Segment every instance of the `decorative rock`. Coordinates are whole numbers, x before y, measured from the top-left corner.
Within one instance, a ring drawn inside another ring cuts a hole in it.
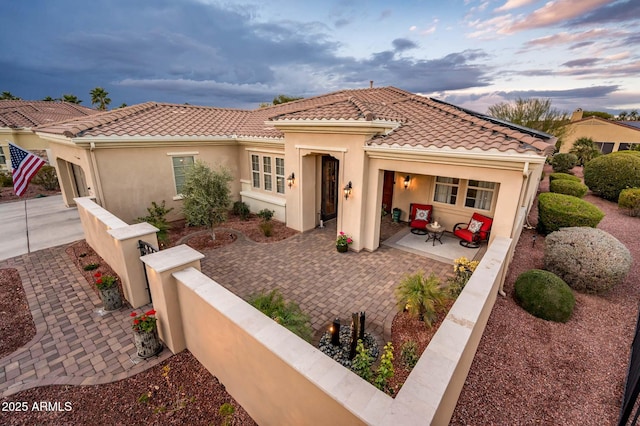
[[[345,367],[351,368],[351,361],[349,358],[351,334],[352,332],[352,327],[342,326],[340,332],[340,346],[335,346],[331,344],[331,333],[325,332],[321,338],[318,347],[321,351]],[[369,352],[369,354],[374,360],[378,358],[379,354],[379,348],[375,337],[369,333],[365,333],[363,341],[364,346]]]
[[[629,250],[618,240],[610,234],[602,230],[588,227],[566,227],[548,235],[545,240],[544,263],[545,269],[559,276],[572,288],[576,290],[591,293],[600,293],[608,290],[623,280],[629,272],[632,260]]]

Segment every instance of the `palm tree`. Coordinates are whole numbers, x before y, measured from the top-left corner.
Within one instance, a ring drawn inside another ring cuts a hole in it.
[[[631,110],[628,117],[628,120],[633,121],[637,121],[639,117],[638,116],[638,111],[634,109],[635,110]]]
[[[600,152],[592,138],[582,137],[575,141],[572,148],[570,149],[569,153],[576,155],[578,159],[578,165],[583,166],[587,163],[592,159],[600,155]]]
[[[52,102],[56,100],[50,96],[47,96],[41,100],[49,102]]]
[[[425,277],[423,272],[420,271],[415,274],[405,276],[395,291],[396,298],[398,302],[398,307],[402,310],[407,310],[410,315],[417,317],[431,328],[432,323],[436,318],[438,312],[444,308],[448,298],[446,293],[439,285],[439,279],[435,274],[431,273],[429,277]]]
[[[82,101],[83,100],[79,100],[76,95],[70,94],[63,94],[62,98],[60,99],[64,102],[72,103],[76,104],[80,104]]]
[[[627,118],[627,112],[625,111],[623,111],[619,113],[616,120],[623,121]]]
[[[92,105],[98,105],[97,110],[106,110],[108,105],[110,104],[111,100],[108,96],[108,91],[107,93],[103,87],[97,87],[90,91]]]
[[[21,98],[19,97],[14,96],[14,95],[7,91],[3,91],[0,95],[0,100],[21,100]]]

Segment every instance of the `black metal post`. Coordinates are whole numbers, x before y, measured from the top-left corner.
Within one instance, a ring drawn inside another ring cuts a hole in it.
[[[339,346],[340,344],[340,330],[341,326],[339,318],[336,318],[333,322],[332,326],[330,330],[331,334],[331,344],[335,346]]]
[[[365,312],[360,312],[360,317],[359,338],[358,336],[359,339],[364,341],[365,327]]]
[[[355,357],[357,344],[358,328],[359,323],[358,318],[358,312],[352,314],[352,320],[351,339],[350,346],[349,359],[351,360]]]

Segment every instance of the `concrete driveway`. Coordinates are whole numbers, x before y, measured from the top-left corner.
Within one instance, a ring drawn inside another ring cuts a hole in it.
[[[0,204],[0,260],[6,259],[27,253],[76,241],[84,238],[83,232],[77,209],[65,207],[60,194],[41,198],[27,199],[26,204],[26,219],[25,215],[25,201],[17,201]]]

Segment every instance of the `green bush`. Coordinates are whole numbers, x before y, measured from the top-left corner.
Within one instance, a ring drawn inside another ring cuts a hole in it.
[[[439,278],[432,272],[428,278],[424,277],[424,273],[421,271],[415,274],[405,276],[398,287],[395,292],[398,304],[399,310],[406,310],[412,315],[417,317],[424,322],[430,327],[435,319],[437,313],[443,309],[448,298],[447,292],[440,287]]]
[[[411,340],[405,342],[401,345],[401,349],[400,356],[403,363],[407,368],[412,369],[417,363],[419,359],[417,352],[418,348],[416,342]]]
[[[517,301],[521,307],[531,314],[539,318],[546,320],[558,322],[567,322],[571,317],[575,303],[575,298],[570,287],[558,276],[550,272],[537,269],[533,269],[523,273],[516,279],[515,286],[515,296]]]
[[[545,238],[544,259],[544,268],[562,278],[569,286],[575,290],[591,293],[598,293],[605,292],[625,279],[629,272],[632,261],[630,251],[617,239],[603,230],[584,227],[568,227],[552,233]]]
[[[640,187],[640,152],[634,151],[621,151],[601,156],[592,160],[584,166],[584,182],[595,194],[605,199],[616,202],[618,199],[621,191],[628,188]]]
[[[147,209],[148,214],[147,216],[136,218],[138,223],[146,222],[158,228],[156,235],[159,243],[164,244],[168,243],[169,239],[168,235],[168,231],[170,228],[166,218],[167,214],[171,212],[174,208],[166,208],[165,200],[163,200],[161,204],[158,204],[154,201],[152,201],[152,206]]]
[[[580,182],[576,182],[571,180],[561,179],[557,179],[550,182],[550,186],[549,188],[550,192],[564,194],[573,196],[579,198],[583,198],[586,194],[588,190],[587,186]]]
[[[261,218],[262,220],[266,222],[270,221],[273,217],[275,212],[273,211],[275,210],[263,209],[257,213],[257,216]]]
[[[250,210],[249,206],[245,203],[241,201],[236,201],[233,205],[233,209],[232,211],[234,215],[238,216],[243,220],[247,220],[250,214]]]
[[[604,213],[594,205],[574,196],[549,192],[538,195],[538,222],[537,229],[540,233],[545,235],[564,227],[570,227],[583,226],[595,228],[604,216]]]
[[[628,210],[629,216],[640,216],[640,188],[629,188],[621,191],[618,200],[618,204],[619,208]]]
[[[566,173],[551,173],[549,176],[549,181],[552,182],[555,180],[568,180],[576,182],[581,182],[580,178],[574,175]]]
[[[552,156],[551,163],[552,167],[555,172],[569,173],[578,163],[578,158],[575,154],[567,153],[558,153]]]
[[[33,178],[32,181],[34,184],[42,186],[46,190],[52,191],[59,190],[59,184],[56,172],[55,167],[48,165],[44,165],[37,173]]]
[[[277,289],[267,293],[261,293],[250,297],[249,303],[257,309],[278,323],[305,340],[310,342],[312,335],[312,331],[310,324],[309,316],[304,313],[296,303],[292,302],[285,302],[282,296]]]
[[[13,181],[11,173],[9,172],[0,171],[0,187],[9,187],[13,186]]]
[[[273,222],[269,221],[265,221],[267,222],[261,222],[259,225],[260,230],[262,231],[263,235],[267,237],[271,237],[273,234]]]

